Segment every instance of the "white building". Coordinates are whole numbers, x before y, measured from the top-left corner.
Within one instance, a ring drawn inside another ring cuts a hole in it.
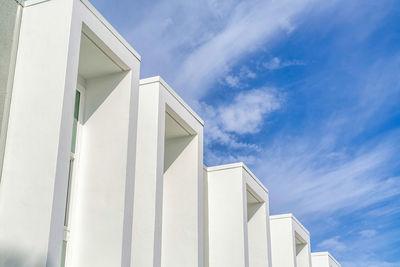
[[[270,220],[272,256],[272,262],[273,266],[286,267],[311,267],[310,238],[308,230],[291,214],[285,214],[279,215],[270,216]]]
[[[17,15],[22,15],[11,98],[0,189],[0,246],[2,266],[59,266],[65,262],[68,266],[126,266],[130,263],[133,198],[133,189],[135,166],[137,106],[140,64],[140,56],[86,0],[73,0],[27,1],[23,5],[12,0],[4,0],[10,4],[19,4]]]
[[[317,252],[315,253],[311,253],[312,262],[312,266],[315,267],[341,267],[341,266],[337,260],[328,252]]]
[[[250,170],[242,163],[218,166],[205,168],[205,173],[207,188],[207,201],[208,217],[207,221],[208,235],[207,240],[208,244],[209,266],[214,267],[224,266],[237,267],[271,267],[271,252],[269,226],[269,206],[268,191]]]
[[[0,266],[66,267],[149,267],[265,267],[310,267],[309,234],[293,216],[272,216],[270,222],[268,191],[246,166],[241,163],[206,168],[203,164],[203,121],[173,90],[162,78],[156,77],[139,80],[141,57],[87,0],[1,0],[0,13]]]
[[[140,87],[138,129],[137,152],[133,217],[132,266],[161,266],[165,267],[186,266],[203,266],[203,234],[203,222],[204,218],[203,197],[203,121],[172,89],[160,76],[141,80]]]

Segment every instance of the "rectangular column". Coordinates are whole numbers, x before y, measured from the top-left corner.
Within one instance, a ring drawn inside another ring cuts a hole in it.
[[[291,214],[285,214],[281,215],[275,215],[270,217],[271,227],[272,260],[274,266],[303,267],[311,267],[310,242],[310,236],[308,230]]]
[[[341,267],[341,264],[328,252],[313,252],[315,253],[311,253],[312,263],[312,267]]]
[[[207,168],[208,222],[208,259],[210,267],[227,266],[238,266],[260,267],[271,266],[270,238],[269,225],[269,210],[268,191],[243,163],[231,164]]]
[[[31,6],[25,6],[23,10],[17,56],[4,159],[0,188],[0,252],[0,264],[23,266],[47,266],[55,266],[55,262],[52,254],[54,241],[58,242],[51,233],[55,199],[65,197],[68,171],[68,163],[70,140],[72,131],[63,132],[63,122],[72,122],[74,94],[75,88],[70,87],[69,75],[75,73],[72,84],[76,84],[76,80],[79,48],[79,40],[71,38],[70,34],[72,26],[73,2],[68,0],[50,1]],[[63,211],[60,209],[59,224],[59,255],[61,252]],[[56,177],[65,174],[65,179],[59,182]],[[66,160],[65,164],[59,164],[63,156]],[[58,192],[60,183],[65,190]]]
[[[246,196],[243,187],[242,171],[240,167],[219,171],[218,170],[212,171],[208,170],[208,191],[209,243],[209,267],[216,267],[220,266],[241,267],[248,266],[247,240],[245,230],[246,226],[245,215]]]
[[[140,93],[137,141],[136,177],[134,186],[135,190],[135,195],[133,211],[134,215],[132,238],[132,259],[131,266],[160,266],[161,262],[161,230],[162,198],[163,155],[164,147],[164,123],[165,111],[160,104],[160,91],[158,86],[152,86],[141,86]]]
[[[203,201],[203,169],[202,162],[203,122],[159,76],[141,80],[139,105],[138,134],[137,163],[135,183],[134,216],[132,240],[132,266],[182,267],[191,266],[203,266],[203,224],[204,220]]]

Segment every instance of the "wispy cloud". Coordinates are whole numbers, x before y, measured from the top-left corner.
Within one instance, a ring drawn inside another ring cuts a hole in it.
[[[248,87],[246,83],[246,81],[254,79],[257,77],[257,74],[248,67],[246,66],[242,66],[239,71],[239,72],[234,74],[232,73],[227,74],[224,79],[222,83],[227,85],[232,88],[240,88],[242,89]]]
[[[385,173],[386,166],[397,150],[396,145],[396,138],[385,144],[369,147],[360,148],[359,150],[349,154],[343,151],[331,158],[329,151],[336,145],[322,141],[298,139],[298,140],[288,139],[282,136],[283,138],[265,153],[256,166],[256,173],[263,175],[265,182],[271,191],[271,200],[273,211],[277,206],[280,211],[290,211],[295,207],[296,212],[303,217],[313,218],[313,213],[319,216],[323,214],[342,213],[350,212],[384,200],[399,194],[400,180]],[[284,195],[272,193],[274,192],[288,192]]]
[[[290,33],[295,27],[292,22],[313,0],[288,1],[290,0],[274,1],[251,0],[247,1],[225,0],[216,1],[210,0],[203,2],[176,0],[158,2],[146,11],[150,14],[133,28],[127,37],[143,55],[143,75],[161,74],[180,92],[187,101],[197,100],[206,95],[211,85],[228,72],[233,65],[249,53],[269,43],[277,33]],[[236,85],[235,79],[227,79],[232,85]],[[249,72],[249,77],[256,74]],[[185,10],[183,13],[178,10]]]
[[[359,232],[360,237],[365,239],[369,239],[377,235],[378,231],[374,229],[365,229],[367,230],[363,230]]]
[[[340,241],[338,236],[335,236],[335,237],[328,239],[327,239],[323,241],[317,245],[317,248],[323,250],[332,249],[335,251],[342,251],[346,249],[346,245],[342,242]]]
[[[227,84],[231,87],[238,87],[239,85],[240,80],[239,77],[230,75],[227,75],[225,78],[226,85]]]
[[[245,55],[264,44],[277,33],[280,31],[290,32],[294,29],[290,22],[293,16],[302,11],[310,1],[294,1],[256,1],[242,2],[236,7],[225,28],[215,34],[212,38],[205,42],[190,53],[180,68],[179,75],[175,80],[178,87],[187,85],[189,81],[191,85],[184,93],[198,99],[207,93],[207,88],[222,74],[228,70],[231,65],[235,63]]]
[[[263,66],[267,69],[271,71],[273,70],[280,69],[287,67],[294,66],[298,66],[305,65],[305,62],[304,62],[300,60],[281,60],[280,58],[276,57],[275,57],[270,60],[271,61],[265,62],[264,61]]]

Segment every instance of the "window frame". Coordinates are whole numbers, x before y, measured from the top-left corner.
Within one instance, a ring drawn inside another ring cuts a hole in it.
[[[77,176],[79,168],[79,163],[81,147],[81,139],[83,128],[83,121],[85,110],[85,92],[86,90],[83,84],[80,83],[78,78],[75,94],[75,96],[78,91],[80,95],[79,103],[79,107],[78,120],[76,131],[75,146],[75,153],[72,152],[72,140],[71,138],[70,155],[70,163],[69,167],[70,169],[72,164],[72,174],[69,170],[67,196],[65,208],[65,216],[69,215],[64,221],[63,246],[62,252],[65,255],[64,262],[61,262],[61,266],[65,267],[68,266],[69,259],[71,258],[71,250],[69,245],[71,242],[71,229],[73,229],[73,223],[74,219],[72,215],[75,209],[76,201],[76,192],[78,187]],[[75,97],[74,99],[74,113],[75,111]],[[68,208],[68,214],[66,213]],[[64,247],[65,242],[65,249]]]

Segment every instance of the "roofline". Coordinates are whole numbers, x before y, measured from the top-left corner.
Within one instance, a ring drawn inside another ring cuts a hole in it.
[[[285,219],[290,218],[294,220],[310,237],[310,233],[304,225],[291,213],[286,213],[288,214],[284,214],[272,215],[270,216],[270,220]]]
[[[155,76],[151,77],[140,79],[139,85],[143,85],[155,83],[159,83],[177,100],[194,118],[203,126],[204,126],[204,122],[198,114],[192,109],[190,107],[172,88],[162,77],[158,76]]]
[[[23,6],[26,7],[32,6],[38,4],[50,1],[51,0],[26,0],[25,2],[24,0]],[[15,1],[19,1],[21,0],[17,0]]]
[[[217,171],[222,170],[236,168],[243,168],[258,185],[269,195],[269,191],[268,190],[263,184],[255,175],[246,165],[245,163],[241,162],[236,162],[238,163],[233,163],[221,165],[216,166],[208,167],[204,165],[204,168],[209,172]]]
[[[91,13],[109,30],[121,43],[124,46],[140,61],[141,61],[141,57],[139,53],[129,44],[115,28],[109,23],[93,5],[87,0],[80,0],[85,7],[88,8]],[[47,2],[52,0],[27,0],[27,1],[23,3],[23,7],[27,7]],[[19,2],[22,0],[17,0],[15,1]]]
[[[25,4],[24,0],[15,0],[15,2],[23,7],[25,6]]]
[[[342,265],[327,251],[325,252],[313,252],[312,251],[311,256],[327,256],[331,258],[334,262],[340,266]]]

